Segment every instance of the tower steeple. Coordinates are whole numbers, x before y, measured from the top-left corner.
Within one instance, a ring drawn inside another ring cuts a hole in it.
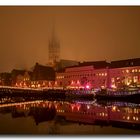
[[[48,47],[49,53],[49,63],[51,66],[55,66],[56,63],[59,62],[60,58],[60,44],[56,37],[55,28],[54,22],[52,28],[52,32],[51,39],[49,41],[49,49]]]

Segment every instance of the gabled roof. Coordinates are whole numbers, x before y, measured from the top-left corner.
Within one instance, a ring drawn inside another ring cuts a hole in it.
[[[53,68],[49,66],[39,65],[41,64],[36,63],[36,64],[31,75],[31,78],[34,80],[54,80],[55,78],[55,72]]]

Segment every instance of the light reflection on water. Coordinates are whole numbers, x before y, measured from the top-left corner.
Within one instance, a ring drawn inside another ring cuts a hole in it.
[[[7,98],[2,98],[0,105],[0,133],[3,134],[140,134],[140,104],[129,103],[123,102],[104,102],[88,101],[75,101],[71,102],[65,101],[47,101],[42,100],[32,101],[25,101],[24,99],[20,98],[18,103],[18,99],[12,98],[13,99]]]

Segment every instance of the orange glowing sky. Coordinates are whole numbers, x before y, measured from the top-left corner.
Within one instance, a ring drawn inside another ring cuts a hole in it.
[[[6,71],[10,71],[14,68],[24,68],[29,69],[37,62],[42,64],[46,64],[48,60],[48,41],[51,36],[52,28],[52,24],[55,23],[55,29],[56,35],[60,42],[61,48],[61,58],[81,61],[112,60],[116,60],[123,59],[140,57],[140,6],[134,7],[99,7],[95,6],[85,7],[47,7],[0,7],[0,72]]]

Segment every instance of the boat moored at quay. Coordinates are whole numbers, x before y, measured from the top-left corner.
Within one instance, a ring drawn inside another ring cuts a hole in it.
[[[120,89],[116,90],[108,89],[100,90],[100,91],[96,93],[95,98],[97,98],[99,100],[119,100],[134,101],[138,101],[140,97],[140,89],[138,88],[131,88],[127,89]]]

